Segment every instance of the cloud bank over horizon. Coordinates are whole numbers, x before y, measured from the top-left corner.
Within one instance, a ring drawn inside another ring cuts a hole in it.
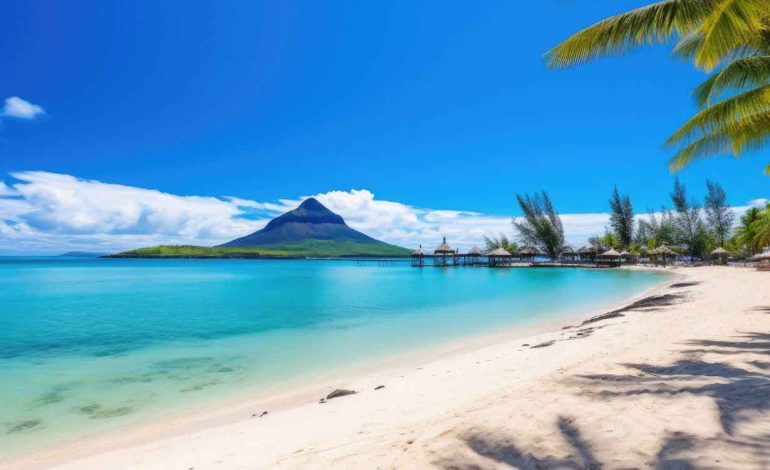
[[[483,236],[503,233],[513,238],[512,216],[488,215],[476,212],[419,208],[403,203],[378,199],[367,189],[336,190],[272,202],[262,202],[230,196],[182,196],[156,190],[83,179],[70,175],[40,171],[23,171],[10,174],[11,180],[0,180],[0,254],[53,254],[69,251],[111,252],[162,244],[216,245],[260,229],[272,218],[294,208],[307,197],[315,197],[331,210],[341,215],[351,227],[386,242],[411,248],[421,244],[431,250],[445,235],[452,246],[464,249],[483,244]],[[603,233],[609,219],[608,213],[561,214],[569,244],[583,245],[590,236]],[[763,205],[767,200],[757,199],[733,209],[740,214],[753,205]]]

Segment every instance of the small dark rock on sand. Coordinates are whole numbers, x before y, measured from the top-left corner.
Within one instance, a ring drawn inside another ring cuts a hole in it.
[[[330,400],[336,398],[354,394],[356,393],[355,391],[343,389],[337,389],[327,395],[326,400]]]
[[[542,348],[551,346],[556,342],[552,341],[548,341],[529,347],[532,348]]]
[[[385,386],[384,385],[380,385],[376,387],[375,386],[374,390],[380,390],[385,388]]]

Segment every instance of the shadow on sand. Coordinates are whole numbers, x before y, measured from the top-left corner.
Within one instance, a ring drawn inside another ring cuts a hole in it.
[[[712,454],[739,461],[742,468],[770,468],[770,424],[767,413],[770,409],[770,361],[757,356],[770,356],[770,334],[758,332],[744,332],[731,341],[691,340],[685,344],[691,348],[680,352],[680,359],[670,364],[622,363],[628,372],[624,374],[592,374],[575,376],[575,381],[584,395],[592,399],[609,401],[645,395],[673,399],[679,396],[696,396],[711,399],[718,411],[721,432],[707,437],[669,431],[662,440],[657,454],[649,462],[638,462],[646,467],[670,470],[698,468],[734,468],[717,459],[706,463],[698,457],[709,448]],[[446,469],[484,468],[492,460],[494,467],[508,467],[526,469],[591,469],[614,468],[611,463],[602,459],[601,451],[583,436],[574,419],[558,415],[555,425],[562,440],[568,444],[569,452],[564,456],[545,455],[516,445],[514,436],[504,433],[474,431],[462,437],[471,453],[468,458],[445,459],[435,463]],[[702,357],[706,355],[747,355],[729,364],[707,361]],[[478,457],[486,463],[479,466]]]

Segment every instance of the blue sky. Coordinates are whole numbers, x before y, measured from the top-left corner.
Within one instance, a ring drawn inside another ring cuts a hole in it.
[[[504,217],[518,214],[514,194],[547,189],[562,214],[606,212],[608,195],[616,183],[641,211],[665,204],[674,178],[665,167],[671,152],[660,147],[665,138],[695,110],[688,93],[705,77],[661,48],[565,71],[547,70],[541,55],[570,33],[608,15],[648,3],[644,1],[440,2],[322,2],[146,1],[121,2],[95,1],[4,2],[0,8],[0,52],[5,67],[0,77],[0,99],[17,96],[46,110],[31,120],[6,115],[0,122],[0,190],[20,183],[12,174],[41,171],[129,187],[153,189],[176,196],[232,196],[265,204],[333,191],[367,190],[380,200],[436,210],[469,211]],[[700,197],[707,177],[722,182],[734,206],[767,196],[770,180],[761,173],[768,161],[766,152],[737,161],[727,158],[708,160],[686,169],[679,177]],[[63,230],[48,222],[48,231]],[[248,211],[242,218],[260,218]]]

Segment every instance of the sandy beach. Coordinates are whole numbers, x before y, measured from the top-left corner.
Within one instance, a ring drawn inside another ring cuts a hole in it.
[[[770,274],[746,268],[705,267],[669,269],[680,276],[620,309],[602,312],[551,332],[534,336],[502,338],[459,352],[365,374],[318,389],[303,390],[274,400],[242,404],[207,417],[108,437],[7,462],[4,468],[112,469],[365,468],[770,468]],[[319,403],[319,398],[337,388],[354,390],[358,393]]]

